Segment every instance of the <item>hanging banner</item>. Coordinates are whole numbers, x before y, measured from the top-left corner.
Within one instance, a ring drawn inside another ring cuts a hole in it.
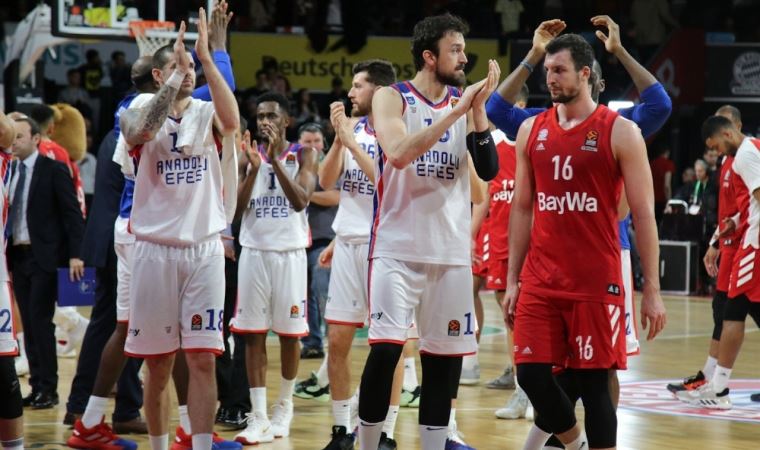
[[[760,44],[754,43],[752,44],[737,44],[711,45],[707,46],[707,65],[709,69],[706,73],[707,80],[705,91],[705,101],[724,102],[760,102]]]

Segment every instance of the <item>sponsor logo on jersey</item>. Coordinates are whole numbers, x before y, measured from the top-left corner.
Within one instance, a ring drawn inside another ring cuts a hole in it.
[[[294,165],[296,161],[296,157],[294,154],[290,153],[286,158],[286,165]]]
[[[450,320],[448,323],[448,335],[451,336],[459,336],[461,327],[460,322],[457,320]]]
[[[607,289],[607,293],[611,295],[619,296],[620,294],[621,289],[620,289],[619,285],[612,283],[608,285]]]
[[[545,150],[545,147],[543,143],[542,142],[538,142],[540,143],[536,146],[536,151],[541,151]]]
[[[195,331],[203,329],[202,328],[202,319],[201,315],[197,314],[196,314],[192,316],[191,321],[191,330]]]
[[[546,141],[548,137],[548,129],[544,128],[540,130],[539,131],[537,138],[538,141]]]
[[[406,95],[405,98],[407,102],[408,105],[413,105],[417,102],[416,101],[413,95]]]
[[[587,132],[585,139],[585,144],[581,146],[581,150],[588,151],[597,152],[597,146],[599,133],[595,130],[591,130]]]
[[[453,107],[457,105],[460,99],[457,97],[452,97],[450,101],[451,106]]]
[[[292,305],[290,309],[290,317],[293,318],[298,318],[299,316],[299,307],[296,305]]]
[[[133,328],[129,328],[128,333],[129,334],[135,337],[139,335],[140,331],[140,329]]]
[[[526,347],[522,350],[521,354],[526,355],[531,355],[533,353],[530,347]]]
[[[382,318],[383,314],[383,312],[378,312],[376,313],[372,313],[369,317],[373,320],[379,320]]]
[[[165,329],[166,334],[169,334],[171,332],[172,328],[171,326],[166,326]]]
[[[538,192],[537,197],[539,211],[546,211],[555,212],[562,216],[566,212],[598,212],[598,202],[596,198],[585,192],[566,192],[561,196],[548,195],[543,192]]]

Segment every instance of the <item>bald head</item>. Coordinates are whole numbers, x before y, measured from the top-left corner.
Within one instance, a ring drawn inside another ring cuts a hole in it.
[[[715,115],[724,117],[730,120],[737,130],[741,131],[742,127],[741,114],[740,110],[734,106],[730,105],[723,105],[716,111]]]
[[[141,56],[133,63],[130,74],[132,82],[139,92],[144,93],[156,92],[157,86],[153,78],[152,71],[152,56]]]

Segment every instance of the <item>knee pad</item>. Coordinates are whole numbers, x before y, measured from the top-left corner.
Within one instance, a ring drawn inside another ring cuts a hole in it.
[[[377,423],[385,420],[389,405],[394,371],[401,355],[403,346],[398,344],[386,343],[377,343],[372,345],[364,369],[361,380],[359,411],[360,418],[370,423]]]
[[[722,331],[722,326],[726,304],[728,300],[726,292],[717,291],[713,297],[712,306],[714,326],[712,337],[713,340],[719,341]]]
[[[462,358],[422,354],[421,356],[422,376],[421,393],[419,411],[419,423],[423,425],[448,426],[452,399],[458,389],[459,372],[461,372]],[[446,373],[450,376],[440,376]],[[456,389],[454,385],[454,378],[456,382]]]
[[[0,356],[0,398],[4,399],[0,404],[0,419],[4,419],[9,420],[21,417],[23,413],[22,398],[20,386],[15,369],[14,357],[8,356]]]
[[[537,413],[541,418],[540,428],[556,434],[566,432],[575,425],[576,421],[573,405],[564,391],[560,388],[552,374],[552,364],[530,363],[528,364],[518,364],[517,370],[518,383],[528,396]]]
[[[597,369],[581,370],[574,370],[576,379],[581,391],[581,395],[585,411],[585,426],[590,448],[607,448],[616,446],[616,439],[617,423],[616,412],[609,391],[609,371],[605,369]]]

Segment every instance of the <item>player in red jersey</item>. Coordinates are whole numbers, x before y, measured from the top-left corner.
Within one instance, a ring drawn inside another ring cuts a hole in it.
[[[756,317],[760,312],[760,279],[758,275],[760,227],[760,220],[756,213],[760,205],[760,140],[744,136],[727,118],[720,116],[712,116],[703,123],[702,132],[707,148],[716,149],[723,154],[736,155],[732,167],[736,175],[732,179],[736,203],[740,214],[738,232],[741,237],[732,262],[728,288],[728,297],[723,314],[723,324],[720,337],[717,363],[710,381],[695,390],[686,390],[677,393],[678,398],[693,405],[711,409],[730,409],[732,405],[729,395],[728,382],[744,338],[745,321],[748,313]]]
[[[624,183],[636,227],[645,279],[641,313],[643,327],[650,325],[648,338],[652,339],[665,327],[666,315],[659,291],[657,235],[653,212],[653,191],[644,142],[639,129],[634,124],[592,100],[589,85],[594,50],[581,36],[570,34],[556,37],[546,48],[547,85],[556,106],[522,123],[517,138],[517,169],[509,232],[509,260],[504,318],[515,331],[515,361],[518,367],[518,379],[539,414],[568,449],[615,448],[617,421],[608,386],[608,369],[625,367],[625,349],[622,284],[616,213]],[[585,409],[589,440],[576,421],[573,406],[552,376],[552,365],[565,367],[578,384]],[[584,264],[577,264],[582,253]]]

